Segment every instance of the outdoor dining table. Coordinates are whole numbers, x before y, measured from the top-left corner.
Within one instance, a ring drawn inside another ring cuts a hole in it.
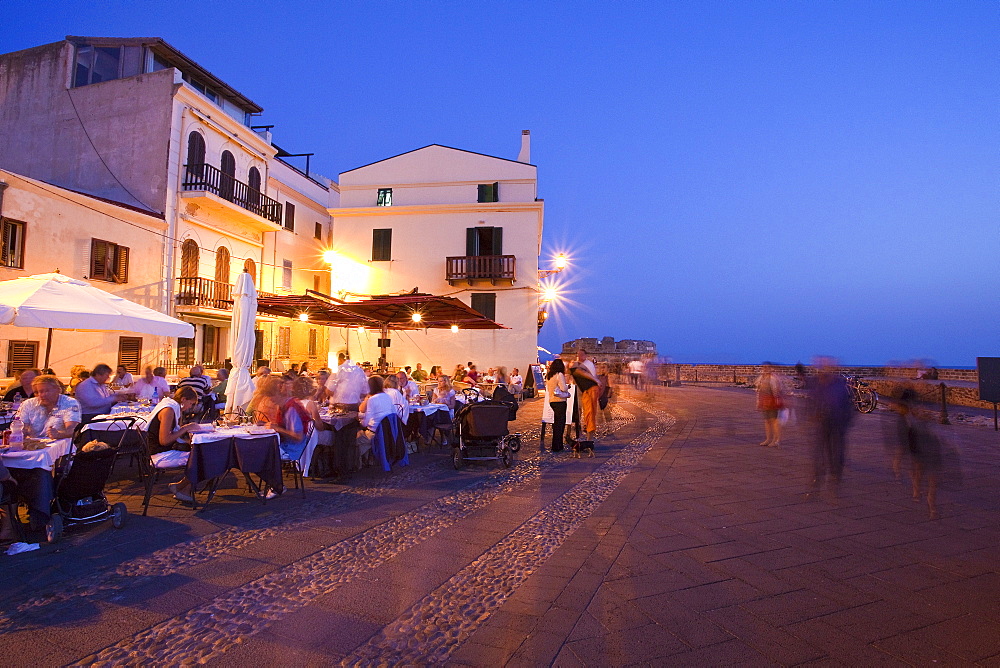
[[[191,448],[186,468],[186,477],[195,486],[207,481],[209,493],[203,508],[211,502],[223,476],[231,470],[236,469],[243,473],[251,490],[263,501],[263,494],[249,474],[257,475],[270,489],[280,493],[283,489],[281,461],[278,433],[271,429],[256,427],[232,427],[191,434]]]
[[[453,412],[446,404],[434,403],[421,404],[411,404],[410,409],[411,421],[415,415],[418,422],[416,426],[417,431],[423,439],[425,443],[429,443],[431,439],[433,427],[439,420],[444,421],[450,421],[453,417]],[[440,412],[446,412],[448,416],[446,420],[435,415]]]
[[[340,413],[321,410],[320,417],[331,429],[324,432],[327,438],[320,438],[313,457],[309,475],[314,478],[328,478],[357,471],[359,466],[359,456],[357,436],[361,427],[357,412]]]
[[[0,458],[7,468],[33,469],[37,468],[52,471],[56,462],[62,457],[70,453],[74,447],[70,438],[52,440],[44,439],[49,444],[37,450],[12,450],[8,448],[0,450]]]

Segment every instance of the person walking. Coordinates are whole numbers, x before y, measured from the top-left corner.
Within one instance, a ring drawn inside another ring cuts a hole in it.
[[[818,357],[815,362],[817,372],[809,389],[809,398],[810,416],[815,428],[815,437],[813,453],[813,490],[806,496],[811,499],[817,495],[827,475],[831,477],[835,493],[840,487],[846,455],[846,434],[854,413],[853,402],[844,378],[836,372],[834,359],[827,357]]]
[[[756,379],[756,408],[763,414],[765,430],[765,440],[759,444],[765,447],[778,447],[780,443],[781,429],[779,418],[779,412],[785,408],[785,393],[781,379],[775,372],[774,366],[769,362],[764,362],[761,375]]]
[[[580,403],[580,415],[584,436],[577,446],[578,453],[584,451],[588,451],[588,457],[594,457],[594,443],[597,428],[596,419],[599,408],[599,399],[601,391],[595,364],[588,357],[587,351],[581,347],[577,353],[577,361],[571,364],[571,373],[579,391],[578,396]]]
[[[546,377],[546,389],[547,399],[553,411],[553,424],[552,439],[550,448],[552,452],[561,452],[564,448],[564,434],[566,422],[567,404],[566,400],[570,395],[569,389],[565,375],[565,366],[561,359],[556,359],[550,364]]]

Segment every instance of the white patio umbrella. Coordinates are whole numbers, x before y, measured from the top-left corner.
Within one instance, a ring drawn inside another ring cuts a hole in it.
[[[44,367],[48,367],[53,329],[79,331],[123,331],[173,337],[194,337],[194,329],[192,325],[95,287],[86,282],[57,273],[36,275],[0,282],[0,323],[24,327],[48,328]]]
[[[227,386],[226,412],[232,412],[239,408],[247,408],[255,390],[250,371],[253,360],[255,345],[255,329],[257,310],[257,292],[252,279],[248,272],[244,271],[237,279],[233,292],[233,305],[231,335],[235,341],[232,358],[233,367]]]

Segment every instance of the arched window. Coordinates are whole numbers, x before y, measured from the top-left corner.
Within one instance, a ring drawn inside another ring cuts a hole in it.
[[[205,172],[205,138],[201,136],[201,132],[192,132],[188,137],[188,155],[187,168],[188,180],[204,178]]]
[[[250,167],[248,174],[248,185],[247,204],[249,209],[255,213],[262,214],[259,210],[261,189],[261,175],[259,171],[256,167]]]
[[[244,271],[249,273],[253,282],[256,283],[256,267],[255,262],[249,258],[245,260],[244,267]]]
[[[199,260],[199,248],[197,243],[191,239],[187,239],[182,243],[181,278],[189,278],[198,276]]]
[[[233,201],[235,188],[235,182],[236,164],[235,159],[232,153],[227,150],[222,152],[220,163],[220,169],[222,173],[220,185],[220,196],[230,201]]]

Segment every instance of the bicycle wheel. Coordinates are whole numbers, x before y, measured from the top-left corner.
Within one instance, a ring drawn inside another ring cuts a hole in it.
[[[857,409],[862,413],[869,413],[873,412],[877,405],[877,395],[872,389],[863,388],[858,390],[856,401]]]

